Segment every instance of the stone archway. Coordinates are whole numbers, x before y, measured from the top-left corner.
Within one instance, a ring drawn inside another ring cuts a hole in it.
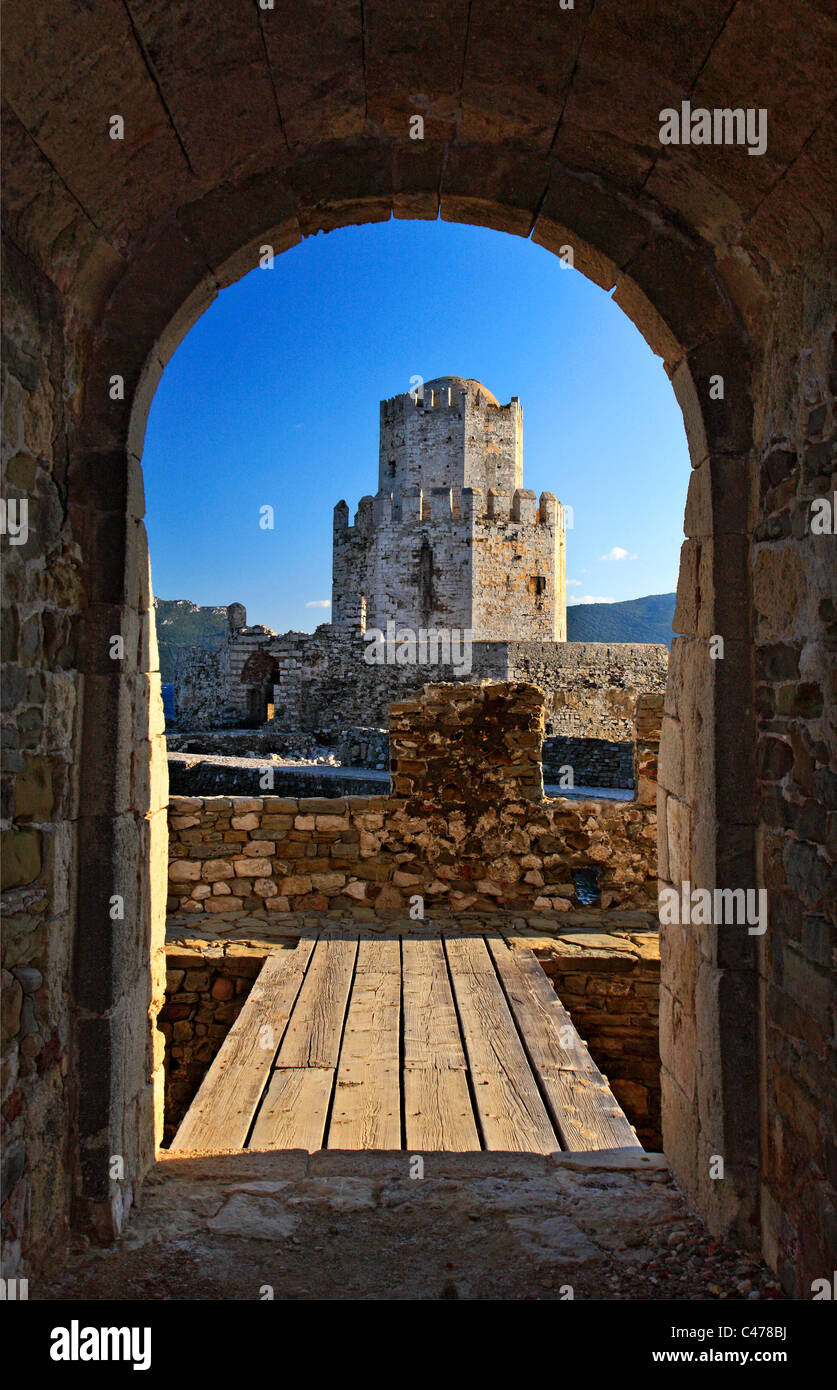
[[[241,672],[241,683],[246,689],[248,726],[258,727],[264,724],[273,714],[274,689],[280,682],[280,674],[277,661],[268,652],[260,651],[249,657]]]
[[[215,294],[259,261],[318,231],[398,215],[474,222],[526,236],[560,254],[571,245],[576,266],[614,296],[664,361],[684,413],[692,460],[661,766],[661,873],[675,883],[770,888],[774,926],[768,941],[712,928],[664,937],[664,1067],[667,1152],[682,1184],[714,1228],[752,1237],[758,1224],[774,1263],[781,1230],[788,1282],[798,1288],[823,1259],[829,1192],[823,1176],[823,1140],[792,1057],[795,1048],[829,1076],[821,998],[828,844],[828,715],[836,696],[828,677],[830,550],[804,524],[811,489],[826,491],[833,426],[833,213],[820,171],[828,166],[828,79],[835,40],[833,21],[812,5],[791,91],[783,52],[799,34],[776,0],[703,9],[685,24],[679,5],[663,0],[647,26],[605,6],[541,10],[525,3],[498,19],[477,6],[453,5],[443,15],[344,4],[331,14],[328,44],[314,13],[295,18],[295,66],[288,66],[280,17],[256,9],[188,14],[144,0],[111,12],[104,0],[79,8],[65,0],[57,16],[10,3],[6,17],[7,315],[12,404],[5,417],[11,484],[38,503],[39,529],[26,558],[50,555],[50,581],[41,594],[16,578],[11,598],[38,613],[38,651],[21,662],[13,711],[42,700],[47,761],[56,699],[79,702],[66,758],[52,769],[54,800],[34,811],[23,767],[10,856],[22,889],[42,879],[62,947],[50,966],[49,1126],[74,1155],[50,1185],[39,1177],[52,1155],[33,1117],[25,1157],[37,1183],[32,1249],[76,1201],[82,1217],[104,1231],[118,1227],[133,1186],[152,1162],[161,1059],[150,1022],[160,997],[166,793],[140,464],[147,406],[171,352]],[[761,162],[740,149],[660,148],[657,115],[685,95],[724,103],[744,86],[771,112],[770,150]],[[66,87],[66,52],[108,80]],[[126,930],[115,932],[109,910],[114,893],[124,898]],[[113,633],[125,637],[125,658],[115,666],[108,649]],[[110,140],[107,123],[118,108],[126,140]],[[710,1156],[724,1156],[724,1182],[709,1179]],[[61,881],[70,860],[79,866],[70,896]],[[723,661],[709,658],[713,635],[725,640]],[[27,682],[27,666],[49,672],[39,687]],[[124,1178],[111,1177],[111,1155],[123,1157]]]
[[[643,247],[630,261],[642,275],[644,288],[628,274],[604,269],[601,252],[568,226],[568,213],[552,199],[547,205],[567,220],[538,215],[532,235],[550,250],[572,245],[574,263],[605,285],[614,279],[617,299],[665,362],[683,409],[693,467],[687,507],[687,534],[681,562],[676,625],[682,634],[673,651],[666,740],[661,755],[662,825],[673,827],[670,851],[666,834],[661,860],[676,883],[751,887],[754,861],[754,813],[741,804],[735,789],[753,782],[754,752],[751,617],[747,600],[748,539],[745,532],[752,475],[752,411],[745,383],[749,349],[747,329],[699,241],[660,221],[659,211],[636,198],[630,215],[644,221],[644,239],[634,230],[634,243]],[[734,990],[734,1007],[715,1006],[703,1022],[721,1059],[735,1049],[735,1084],[725,1088],[715,1070],[707,1081],[715,1107],[711,1126],[697,1114],[710,1103],[710,1095],[699,1097],[691,1057],[688,1080],[682,1074],[682,1051],[675,1039],[679,1020],[694,1010],[694,999],[679,999],[674,975],[667,995],[671,1048],[663,1056],[671,1157],[701,1149],[725,1153],[729,1175],[718,1210],[712,1185],[706,1180],[705,1209],[720,1230],[732,1226],[745,1235],[756,1218],[759,1131],[757,1001],[751,949],[731,957],[720,934],[704,971],[710,995],[721,986]],[[77,459],[87,455],[86,432],[98,437],[106,412],[114,441],[123,428],[126,469],[139,472],[144,420],[162,365],[210,297],[203,276],[179,306],[174,301],[188,286],[173,291],[168,321],[158,327],[159,344],[146,359],[132,361],[129,379],[137,383],[130,417],[100,394],[98,373],[90,382],[89,408],[80,426]],[[173,254],[170,230],[117,289],[98,335],[103,354],[148,303],[159,263]],[[240,252],[233,258],[236,274],[253,264],[265,243],[277,251],[295,239],[284,225],[259,234],[246,262]],[[709,378],[717,373],[733,388],[730,409],[718,420],[709,400]],[[622,200],[597,188],[598,213],[612,230],[625,210]],[[104,691],[90,686],[84,722],[100,729],[107,713],[98,706]],[[479,219],[500,228],[509,217],[509,207],[484,202]],[[139,525],[125,557],[145,570],[148,559]],[[591,187],[582,177],[561,171],[581,210]],[[722,633],[729,651],[722,664],[708,660],[709,638]],[[700,1194],[699,1163],[680,1167],[693,1194]],[[358,200],[350,220],[362,220],[366,208]],[[693,1113],[683,1105],[691,1084]],[[231,273],[223,269],[216,281],[225,283]]]

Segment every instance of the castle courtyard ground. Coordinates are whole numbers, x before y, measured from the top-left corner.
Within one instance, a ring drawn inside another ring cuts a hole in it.
[[[751,1255],[715,1241],[688,1211],[661,1155],[645,1155],[630,1161],[618,1153],[551,1156],[489,1153],[426,1155],[423,1179],[410,1177],[410,1154],[326,1152],[310,1155],[297,1152],[180,1157],[161,1155],[118,1244],[102,1248],[76,1238],[62,1265],[30,1287],[30,1298],[58,1300],[152,1300],[501,1301],[775,1299],[785,1298],[769,1270]]]

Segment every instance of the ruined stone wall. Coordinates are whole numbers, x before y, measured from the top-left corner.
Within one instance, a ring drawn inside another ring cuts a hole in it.
[[[254,653],[263,650],[275,661],[274,712],[272,725],[277,731],[318,730],[337,732],[352,726],[387,725],[390,704],[421,689],[428,681],[517,680],[535,683],[546,693],[546,734],[620,741],[632,737],[634,704],[639,693],[663,691],[665,687],[669,655],[664,647],[645,644],[558,643],[550,641],[472,642],[470,671],[457,664],[443,662],[421,665],[399,664],[393,648],[384,664],[369,664],[363,611],[355,608],[353,624],[319,626],[313,634],[289,633],[278,637],[250,634],[245,648],[240,634],[232,638],[227,656],[213,665],[213,657],[197,649],[176,685],[178,728],[182,731],[242,726],[248,719],[247,687],[227,672],[240,673]]]
[[[493,679],[533,682],[546,693],[545,726],[547,734],[571,737],[622,740],[632,737],[634,708],[638,694],[665,691],[669,656],[665,646],[649,644],[587,643],[553,643],[515,641],[504,643],[474,643],[474,669],[479,675]]]
[[[651,696],[641,703],[634,802],[543,800],[540,759],[543,707],[541,692],[521,684],[479,686],[429,686],[419,699],[393,707],[391,725],[393,796],[331,800],[287,798],[173,798],[170,807],[169,912],[220,914],[229,918],[304,910],[348,912],[363,921],[390,912],[405,913],[414,894],[425,897],[427,915],[476,907],[567,911],[578,901],[574,870],[600,870],[601,907],[645,908],[656,902],[656,743],[663,698]]]
[[[189,725],[196,728],[214,728],[242,720],[246,706],[244,693],[234,689],[230,674],[230,646],[225,643],[216,650],[200,647],[182,648],[176,653],[175,664],[174,697],[176,716],[183,710]]]

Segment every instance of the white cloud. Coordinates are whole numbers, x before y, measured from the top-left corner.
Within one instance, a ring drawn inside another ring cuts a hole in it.
[[[581,580],[570,579],[566,581],[568,587],[581,587]]]
[[[638,558],[636,554],[631,554],[623,548],[618,546],[614,546],[609,553],[601,556],[600,560],[605,562],[612,561],[634,560]]]
[[[331,607],[331,600],[318,600],[314,601],[308,601],[304,604],[306,608],[321,608],[326,609]]]
[[[580,597],[570,597],[566,600],[568,605],[610,603],[615,602],[614,598],[588,595]]]

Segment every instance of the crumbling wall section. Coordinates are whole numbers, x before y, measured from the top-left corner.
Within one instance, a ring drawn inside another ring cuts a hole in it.
[[[360,920],[407,912],[416,894],[424,900],[426,915],[476,908],[570,910],[579,903],[576,871],[598,871],[601,907],[648,908],[656,903],[656,838],[655,727],[659,728],[662,700],[639,708],[645,725],[640,743],[636,797],[630,802],[544,799],[540,758],[543,729],[543,697],[536,688],[517,683],[496,685],[429,685],[418,699],[393,707],[391,726],[392,797],[346,798],[172,798],[170,809],[169,911],[234,919],[304,910],[346,913]]]

